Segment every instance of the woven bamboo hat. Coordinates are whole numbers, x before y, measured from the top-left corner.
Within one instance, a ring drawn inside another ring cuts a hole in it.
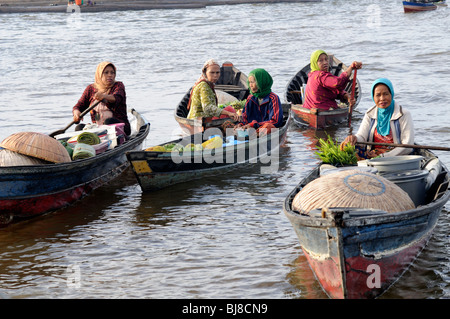
[[[45,134],[33,132],[20,132],[11,135],[3,140],[0,147],[25,155],[41,159],[55,163],[70,162],[71,159],[67,151],[59,141]]]
[[[20,166],[37,165],[41,165],[49,162],[44,160],[32,157],[2,148],[1,150],[0,148],[0,166]]]
[[[391,213],[407,210],[415,208],[414,203],[406,192],[392,182],[380,176],[370,173],[357,170],[346,170],[322,176],[308,184],[295,196],[291,207],[298,212],[307,213],[316,208],[341,207],[369,208],[382,210]]]

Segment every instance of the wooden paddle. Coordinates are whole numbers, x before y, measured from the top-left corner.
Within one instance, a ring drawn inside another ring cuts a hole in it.
[[[55,137],[57,135],[65,133],[66,130],[74,124],[77,122],[73,121],[67,125],[64,129],[62,129],[55,131],[48,135],[51,137]],[[91,105],[84,111],[80,114],[80,118],[81,118],[98,105],[98,104],[103,101],[100,100],[95,102]]]
[[[396,147],[412,148],[423,149],[435,150],[450,151],[450,148],[446,147],[432,146],[423,145],[409,144],[399,144],[389,143],[369,142],[356,142],[356,144],[371,145],[385,146]]]
[[[357,69],[355,69],[354,72],[353,81],[352,86],[351,99],[354,99],[355,93],[356,79],[357,73]],[[351,126],[352,108],[349,104],[349,111],[348,122],[350,128]]]

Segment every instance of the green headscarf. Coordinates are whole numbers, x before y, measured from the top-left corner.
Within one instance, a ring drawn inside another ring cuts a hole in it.
[[[320,69],[317,62],[321,54],[327,54],[325,51],[321,50],[317,50],[311,54],[310,61],[310,65],[311,71],[319,71]]]
[[[253,70],[249,73],[248,77],[253,76],[255,79],[258,88],[258,92],[250,92],[257,98],[263,98],[269,94],[271,93],[271,89],[273,82],[273,80],[269,73],[265,70],[261,68],[258,68]],[[248,83],[249,87],[251,86]]]

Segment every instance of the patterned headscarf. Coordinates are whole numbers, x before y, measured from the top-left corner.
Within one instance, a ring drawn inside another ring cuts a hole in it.
[[[310,65],[311,71],[319,71],[320,69],[317,62],[321,54],[325,54],[327,55],[325,51],[321,50],[316,50],[311,54],[310,61]]]
[[[210,82],[207,78],[206,72],[209,67],[213,65],[218,65],[220,68],[220,64],[214,59],[208,59],[204,64],[202,68],[202,73],[198,80],[195,83],[191,90],[191,93],[196,86],[203,81],[207,83],[213,91],[216,96],[215,91],[214,87],[215,87],[214,83]],[[190,110],[190,108],[192,101],[192,94],[191,94],[187,105],[187,109]],[[217,95],[216,98],[216,105],[217,103]]]
[[[373,82],[371,91],[372,93],[372,98],[374,101],[374,90],[377,85],[380,84],[387,86],[391,94],[392,98],[391,104],[387,108],[383,109],[378,107],[377,120],[377,132],[383,136],[387,136],[390,131],[390,120],[394,111],[395,102],[394,99],[394,90],[391,81],[385,78],[379,78]]]
[[[214,65],[216,65],[220,67],[220,64],[214,59],[208,59],[204,64],[202,68],[202,73],[198,81],[199,82],[202,80],[206,80],[207,82],[213,84],[209,81],[208,80],[206,74],[207,69],[211,66]]]
[[[111,87],[112,86],[106,86],[104,82],[103,84],[102,77],[103,73],[106,67],[108,66],[112,66],[114,70],[115,74],[116,72],[116,68],[113,63],[106,61],[102,61],[104,62],[99,63],[96,70],[95,77],[94,87],[100,92],[104,93],[108,91]]]
[[[263,98],[269,94],[271,93],[271,89],[273,82],[273,80],[269,73],[266,70],[259,68],[253,70],[249,73],[248,77],[253,76],[255,79],[258,88],[258,92],[251,92],[251,94],[255,96],[257,98]]]

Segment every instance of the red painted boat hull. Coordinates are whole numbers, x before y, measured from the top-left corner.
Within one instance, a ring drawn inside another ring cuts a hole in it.
[[[431,3],[420,3],[413,2],[403,1],[404,12],[407,13],[412,12],[429,11],[436,10],[437,8],[437,6],[435,4]]]
[[[317,129],[322,129],[331,126],[337,125],[344,122],[348,121],[349,112],[348,109],[339,109],[328,111],[319,111],[316,113],[312,113],[310,109],[304,108],[298,105],[292,105],[291,109],[293,114],[293,119],[298,125],[303,125]]]
[[[441,170],[427,192],[424,203],[410,210],[393,213],[367,208],[330,207],[311,211],[306,214],[293,210],[292,205],[295,197],[306,185],[320,176],[320,165],[311,171],[286,198],[283,204],[283,210],[292,225],[311,268],[323,289],[330,298],[343,299],[363,299],[379,297],[408,269],[429,241],[444,206],[450,198],[450,173],[443,163],[440,163]],[[419,150],[425,162],[438,158],[434,154],[425,150]]]
[[[341,265],[337,256],[331,257],[324,260],[317,259],[308,252],[303,250],[310,266],[323,289],[331,299],[370,299],[378,297],[400,278],[426,245],[430,237],[428,236],[416,244],[390,256],[378,260],[361,256],[352,257],[344,259],[345,268],[342,273]],[[375,278],[379,273],[379,279]]]
[[[139,129],[124,143],[112,149],[89,158],[63,163],[23,166],[0,166],[0,227],[5,226],[14,221],[42,214],[63,208],[86,196],[95,189],[109,182],[117,177],[130,165],[126,157],[127,152],[141,149],[142,145],[150,130],[150,125],[133,109],[132,114],[136,116]]]

